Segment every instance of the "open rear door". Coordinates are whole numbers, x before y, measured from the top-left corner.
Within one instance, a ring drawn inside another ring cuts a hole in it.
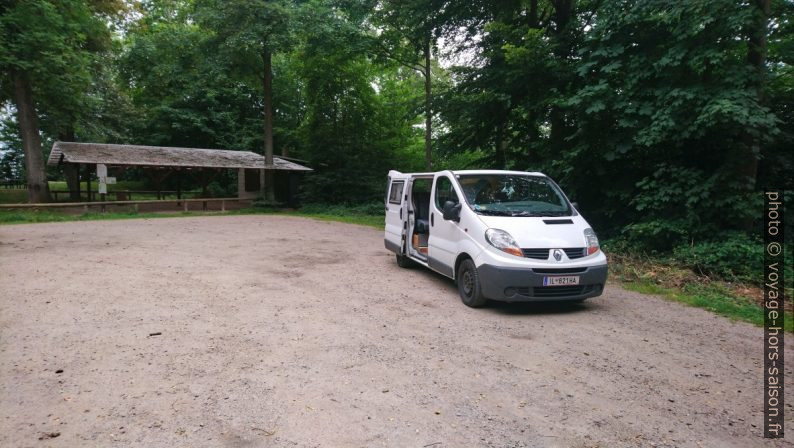
[[[386,196],[385,241],[385,247],[394,252],[400,254],[404,254],[407,225],[406,193],[409,176],[397,171],[390,171],[389,176],[389,183]]]

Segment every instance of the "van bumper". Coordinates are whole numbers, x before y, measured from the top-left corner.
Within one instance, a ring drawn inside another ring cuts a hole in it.
[[[478,269],[483,295],[491,300],[516,302],[545,301],[576,301],[598,296],[602,294],[606,280],[608,270],[606,264],[602,265],[576,268],[582,270],[578,272],[550,272],[549,268],[509,268],[483,264]],[[573,286],[543,286],[543,279],[548,276],[579,276],[579,285]],[[558,271],[566,268],[552,268]]]

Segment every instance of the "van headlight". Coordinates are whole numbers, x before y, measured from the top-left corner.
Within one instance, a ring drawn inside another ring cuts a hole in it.
[[[506,253],[523,258],[523,253],[511,235],[505,231],[498,229],[488,229],[485,233],[485,238],[488,243],[500,250]]]
[[[590,228],[586,228],[584,231],[584,236],[586,241],[587,251],[587,255],[591,255],[596,253],[600,250],[599,243],[598,239],[594,231]]]

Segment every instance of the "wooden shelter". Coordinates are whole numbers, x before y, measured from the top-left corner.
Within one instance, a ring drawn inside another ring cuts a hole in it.
[[[272,166],[265,166],[265,158],[261,155],[248,151],[110,144],[66,142],[54,142],[47,164],[51,166],[71,165],[76,167],[78,179],[77,186],[79,195],[79,180],[88,181],[88,188],[90,192],[91,173],[95,170],[99,184],[98,192],[103,194],[110,172],[119,173],[126,169],[134,167],[147,169],[159,192],[161,183],[170,175],[177,174],[177,195],[181,198],[181,180],[183,172],[190,171],[196,173],[205,195],[207,184],[220,173],[226,173],[230,170],[236,171],[238,176],[238,196],[244,199],[258,196],[265,169],[275,171],[275,193],[277,201],[293,204],[297,201],[297,193],[300,176],[312,169],[281,157],[275,157]]]

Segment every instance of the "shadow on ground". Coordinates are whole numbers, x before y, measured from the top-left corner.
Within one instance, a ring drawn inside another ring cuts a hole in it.
[[[588,300],[581,302],[549,301],[542,302],[503,302],[490,300],[480,311],[514,316],[532,315],[572,314],[582,312],[586,312],[599,307],[599,305]],[[410,267],[411,275],[422,275],[440,287],[446,289],[451,296],[460,301],[456,284],[453,280],[430,269],[419,266]],[[460,306],[465,306],[461,301]]]

